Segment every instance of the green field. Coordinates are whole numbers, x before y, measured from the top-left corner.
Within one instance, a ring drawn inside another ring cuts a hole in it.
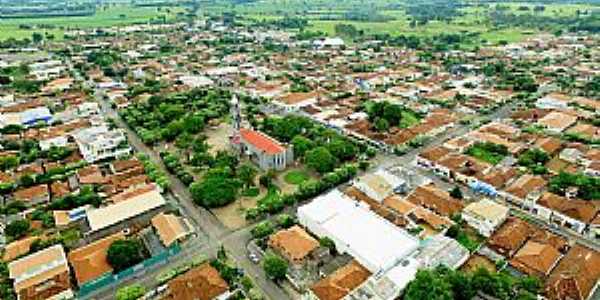
[[[102,7],[98,8],[95,15],[91,16],[61,17],[39,18],[30,18],[0,19],[0,40],[11,38],[21,39],[26,38],[30,38],[33,32],[45,33],[54,35],[56,39],[62,39],[64,35],[64,30],[75,29],[83,29],[144,23],[164,16],[168,20],[172,20],[176,17],[178,12],[184,12],[183,8],[178,7],[158,9],[154,7],[136,7],[125,5],[117,5],[119,6]],[[21,25],[33,26],[36,25],[53,26],[56,28],[48,29],[44,28],[34,29],[22,29],[18,27]]]

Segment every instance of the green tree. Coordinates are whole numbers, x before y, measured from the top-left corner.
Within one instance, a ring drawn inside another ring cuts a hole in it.
[[[240,179],[244,184],[246,188],[248,188],[254,186],[254,180],[257,174],[257,170],[251,165],[247,163],[240,166],[237,172]]]
[[[144,259],[142,251],[143,251],[143,247],[140,241],[136,239],[127,239],[123,240],[118,240],[113,242],[109,247],[107,253],[107,259],[108,263],[112,266],[115,272],[119,272],[135,265],[139,263]]]
[[[271,279],[277,281],[285,279],[287,273],[288,267],[288,262],[282,258],[272,253],[265,254],[263,261],[263,268],[267,276]]]
[[[303,136],[299,135],[298,135],[293,138],[291,142],[293,146],[294,155],[297,157],[303,157],[307,151],[311,150],[315,147],[315,143],[309,139]]]
[[[419,270],[415,278],[407,287],[404,298],[406,300],[420,300],[424,299],[439,300],[452,300],[454,299],[451,286],[447,281],[434,270]]]
[[[455,186],[450,192],[449,194],[454,198],[459,199],[463,199],[463,195],[461,189],[457,186]]]
[[[139,284],[134,284],[132,285],[126,286],[121,288],[117,290],[116,296],[116,300],[133,300],[137,299],[141,297],[146,293],[146,289],[142,286]]]
[[[274,232],[275,228],[271,222],[267,220],[268,221],[263,221],[256,225],[251,231],[253,238],[257,239],[261,239],[266,237],[270,235]]]
[[[305,162],[307,166],[313,169],[322,174],[332,171],[335,167],[337,163],[337,158],[331,154],[327,148],[321,146],[309,151],[306,153]]]
[[[5,230],[5,234],[11,238],[15,240],[25,236],[28,232],[31,227],[30,223],[27,219],[23,219],[21,220],[17,220],[10,223],[6,226]]]
[[[389,122],[384,118],[377,118],[375,122],[375,129],[380,132],[385,132],[389,130],[390,126]]]
[[[209,174],[201,181],[192,183],[190,186],[190,192],[192,195],[194,202],[199,205],[208,208],[212,208],[224,206],[234,201],[237,196],[241,185],[238,180],[215,174]]]
[[[336,247],[334,242],[331,238],[324,236],[319,239],[319,243],[321,247],[323,247],[328,248],[331,253],[334,254],[337,252]]]
[[[39,32],[36,32],[32,33],[32,41],[37,44],[38,43],[39,43],[43,40],[44,36],[40,33]]]

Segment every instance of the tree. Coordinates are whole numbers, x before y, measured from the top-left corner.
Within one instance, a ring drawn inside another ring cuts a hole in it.
[[[257,172],[256,168],[255,168],[251,165],[246,163],[239,167],[238,171],[237,172],[240,179],[244,184],[246,188],[253,186],[254,186],[254,180],[256,176]]]
[[[454,300],[451,286],[447,281],[434,270],[419,270],[416,275],[415,279],[408,285],[404,298],[406,300],[419,300],[423,299],[442,300]]]
[[[10,223],[6,226],[5,230],[5,234],[15,240],[20,238],[26,235],[29,230],[31,226],[29,221],[25,219],[21,219],[23,220],[17,220]]]
[[[262,222],[256,225],[251,231],[252,236],[256,239],[260,239],[264,238],[268,236],[274,232],[274,228],[273,224],[269,221],[262,221]]]
[[[377,118],[375,122],[375,129],[380,132],[385,132],[389,130],[390,126],[389,122],[384,118]]]
[[[331,154],[327,148],[321,146],[314,149],[306,153],[305,162],[307,166],[313,169],[322,174],[332,171],[335,167],[337,163],[337,158]]]
[[[461,189],[457,186],[455,186],[450,192],[449,194],[454,198],[459,199],[463,199],[463,195]]]
[[[309,139],[300,135],[298,135],[293,138],[291,142],[293,146],[294,154],[295,156],[299,157],[303,157],[307,151],[311,150],[315,147],[315,143]]]
[[[340,138],[332,140],[326,147],[332,155],[342,161],[352,160],[357,154],[358,150],[356,146],[350,142]]]
[[[297,223],[296,222],[293,216],[283,213],[285,214],[280,214],[277,218],[277,225],[283,228],[289,228],[295,225]]]
[[[236,199],[241,184],[238,180],[230,178],[217,174],[208,174],[201,182],[195,182],[190,185],[190,192],[192,195],[194,202],[198,205],[208,208],[220,207],[228,204],[232,202]]]
[[[134,284],[132,285],[123,287],[117,290],[116,297],[117,300],[133,300],[137,299],[141,297],[146,293],[146,289],[142,286],[139,284]]]
[[[267,276],[271,279],[277,281],[284,279],[287,273],[288,267],[288,262],[273,253],[269,253],[265,255],[263,262],[263,268]]]
[[[331,253],[334,254],[336,253],[336,247],[334,242],[331,238],[324,236],[319,239],[319,243],[321,247],[323,247],[328,248]]]
[[[41,33],[37,32],[33,32],[35,33],[32,33],[32,41],[37,44],[41,42],[42,41],[44,37]]]
[[[141,262],[144,258],[142,253],[143,247],[140,241],[135,239],[126,239],[124,240],[118,240],[113,242],[109,247],[107,253],[107,259],[108,263],[112,266],[115,272],[119,272],[137,264]]]

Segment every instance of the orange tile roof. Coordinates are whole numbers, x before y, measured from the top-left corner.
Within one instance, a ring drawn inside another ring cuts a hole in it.
[[[443,216],[449,217],[456,213],[460,213],[465,206],[458,200],[451,197],[448,192],[442,191],[432,184],[417,187],[406,199],[414,204],[423,206]]]
[[[338,300],[342,299],[358,287],[370,277],[371,273],[357,262],[353,260],[353,261],[342,267],[330,275],[316,283],[310,288],[319,300]]]
[[[228,285],[215,268],[206,263],[189,271],[184,274],[177,277],[168,283],[168,291],[163,299],[182,300],[211,300],[223,294],[229,289]]]
[[[72,251],[68,254],[68,259],[74,270],[77,281],[80,286],[85,283],[97,278],[108,272],[112,272],[112,268],[107,260],[107,250],[114,241],[125,239],[125,235],[121,232],[114,234]]]
[[[548,275],[558,261],[561,256],[560,252],[550,245],[532,241],[528,241],[515,255],[509,262],[512,266],[529,275],[541,277]]]
[[[551,300],[561,300],[565,299],[580,300],[589,299],[590,294],[600,278],[600,253],[576,244],[563,258],[552,272],[549,277],[546,283],[546,296]]]
[[[509,218],[501,227],[501,228],[492,235],[488,241],[488,246],[503,256],[510,257],[525,243],[531,234],[531,226],[523,220],[516,218]]]
[[[545,192],[538,201],[537,204],[547,207],[555,211],[563,214],[572,218],[588,224],[596,217],[600,211],[600,206],[593,201],[589,201],[574,199],[570,199],[553,194],[554,193]]]
[[[303,229],[297,225],[287,229],[278,231],[278,232],[270,236],[268,244],[284,256],[289,261],[295,263],[303,261],[312,251],[319,247],[319,242],[311,236]]]
[[[242,139],[251,144],[255,147],[261,150],[270,155],[278,154],[286,151],[286,149],[278,142],[272,138],[260,132],[254,130],[242,128],[240,132]]]
[[[43,197],[47,195],[49,195],[49,190],[47,185],[46,184],[42,184],[40,185],[34,186],[16,191],[12,194],[16,200],[26,201],[30,201],[37,197]]]
[[[171,214],[159,213],[151,219],[151,223],[156,230],[161,240],[166,247],[168,247],[178,240],[182,238],[189,233],[184,224],[182,219],[176,216]]]
[[[11,243],[5,246],[4,250],[3,261],[8,262],[28,253],[29,253],[31,244],[35,241],[41,239],[35,235],[34,237],[29,237],[18,240]]]

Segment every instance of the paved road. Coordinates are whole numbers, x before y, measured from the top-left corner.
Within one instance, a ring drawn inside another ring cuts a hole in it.
[[[180,206],[184,212],[194,224],[207,238],[207,244],[205,249],[192,249],[188,251],[197,251],[202,254],[205,251],[211,252],[223,245],[236,261],[253,279],[257,285],[269,299],[276,300],[283,300],[290,299],[289,295],[286,293],[274,283],[266,278],[261,266],[253,263],[247,258],[246,251],[246,245],[250,238],[250,226],[234,232],[225,227],[210,211],[195,205],[189,192],[187,187],[179,180],[174,176],[167,172],[158,153],[143,143],[134,131],[130,129],[113,108],[97,94],[97,99],[100,104],[105,115],[115,120],[116,125],[125,130],[127,136],[130,144],[139,152],[144,153],[159,167],[167,173],[171,184],[171,190],[176,197]],[[143,274],[138,278],[133,280],[137,282],[151,283],[156,274]],[[101,297],[98,299],[112,299],[112,294],[105,297]],[[177,264],[169,262],[169,268]],[[179,259],[172,261],[180,263]],[[150,283],[148,287],[154,287]]]

